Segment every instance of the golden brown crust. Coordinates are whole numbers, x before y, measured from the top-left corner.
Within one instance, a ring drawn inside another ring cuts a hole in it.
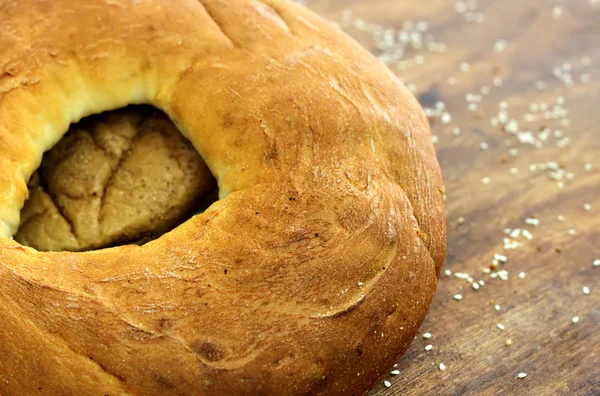
[[[91,117],[73,127],[57,145],[45,155],[40,169],[29,182],[29,197],[21,211],[21,224],[14,238],[19,243],[43,251],[82,251],[151,239],[167,231],[197,210],[202,209],[202,202],[216,189],[216,183],[202,159],[166,116],[158,111],[143,107],[137,107]]]
[[[27,190],[25,182],[39,164],[43,153],[58,141],[69,125],[86,115],[137,103],[149,103],[165,111],[200,153],[218,181],[222,200],[176,229],[143,247],[129,246],[84,253],[39,253],[8,239],[0,239],[0,394],[32,393],[40,387],[47,393],[130,394],[361,394],[386,373],[411,342],[429,307],[445,252],[445,225],[442,183],[425,116],[414,98],[389,71],[342,33],[303,8],[282,0],[109,0],[14,0],[0,0],[0,168],[0,215],[6,236],[16,229]]]

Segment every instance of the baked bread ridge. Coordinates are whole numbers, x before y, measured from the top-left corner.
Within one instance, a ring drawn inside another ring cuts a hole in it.
[[[84,253],[40,253],[6,238],[0,240],[0,393],[157,394],[362,394],[384,375],[411,343],[431,303],[445,252],[445,223],[442,182],[426,118],[417,102],[390,71],[340,31],[302,7],[282,0],[144,0],[52,0],[0,0],[0,169],[0,223],[7,238],[15,232],[27,192],[26,181],[40,163],[43,153],[58,141],[71,124],[88,115],[144,102],[165,111],[200,153],[218,181],[222,200],[181,226],[144,246],[126,246]]]

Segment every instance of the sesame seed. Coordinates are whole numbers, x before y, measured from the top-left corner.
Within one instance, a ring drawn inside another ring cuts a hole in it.
[[[386,388],[387,388],[391,387],[391,383],[388,381],[384,381],[383,383]]]
[[[580,82],[583,83],[589,83],[591,79],[589,74],[587,73],[582,73],[580,76]]]
[[[593,262],[593,267],[600,267],[600,259],[595,259]]]
[[[447,80],[446,80],[449,85],[456,85],[457,83],[457,78],[452,76],[450,77],[448,77]]]
[[[591,211],[592,209],[592,208],[591,204],[587,203],[585,203],[584,206],[583,205],[585,211]]]
[[[395,370],[391,371],[391,374],[394,375],[399,375],[400,373],[400,371],[398,370]]]
[[[505,342],[505,344],[507,347],[511,345],[512,343],[513,342],[509,339],[508,338]]]
[[[457,221],[459,225],[460,224],[464,224],[465,222],[465,218],[463,217],[459,217]]]
[[[517,168],[510,168],[509,171],[510,174],[513,175],[517,175],[519,173],[519,169]]]
[[[496,87],[501,87],[503,84],[503,80],[502,78],[497,76],[498,77],[494,77],[493,81],[493,85]]]
[[[584,286],[582,290],[584,295],[589,295],[590,293],[590,289],[586,286],[585,288]]]
[[[451,276],[452,273],[451,270],[447,269],[444,271],[446,277],[447,275],[448,277]]]
[[[496,304],[494,307],[494,308],[496,311],[500,311],[501,307],[501,306]]]
[[[429,351],[433,349],[433,345],[429,344],[430,345],[427,345],[424,347],[425,351]]]
[[[591,172],[592,170],[592,164],[588,163],[587,162],[584,166],[584,170],[588,172]]]
[[[568,234],[572,236],[576,235],[577,232],[576,231],[574,228],[570,228],[567,232]]]
[[[581,62],[582,66],[587,67],[591,65],[592,64],[592,60],[589,56],[585,56],[581,58]]]
[[[481,183],[485,185],[487,185],[490,183],[491,179],[488,177],[484,177],[481,179]]]
[[[474,283],[476,282],[472,283],[472,288],[475,290],[479,290],[480,288],[480,287],[479,283]]]
[[[580,319],[578,316],[576,316],[572,318],[572,323],[576,324],[577,323],[581,320]]]
[[[462,294],[456,294],[452,297],[456,300],[459,301],[463,299],[463,298]]]
[[[447,124],[451,122],[452,118],[450,114],[446,112],[442,114],[441,118],[441,122],[445,124]]]
[[[494,50],[497,52],[502,52],[506,47],[506,41],[501,39],[500,39],[496,41],[494,45]]]
[[[536,88],[539,90],[544,90],[546,87],[546,83],[543,81],[537,81],[536,84]]]
[[[364,284],[364,282],[359,281],[358,284],[358,286],[363,286]]]
[[[443,364],[445,363],[440,363],[439,366],[439,370],[444,371],[446,368],[447,367]]]
[[[432,135],[432,141],[434,144],[439,143],[439,137],[436,135]]]
[[[453,135],[455,136],[459,136],[462,132],[462,130],[460,128],[456,127],[452,130]]]
[[[466,72],[470,70],[470,65],[466,62],[462,62],[461,64],[460,62],[459,68],[462,72]]]
[[[518,276],[520,279],[524,279],[526,274],[524,273],[526,272],[520,272]]]
[[[526,224],[534,226],[538,226],[539,224],[539,219],[535,218],[526,218],[525,221]]]
[[[565,216],[561,215],[559,215],[558,214],[557,219],[560,222],[564,222],[565,220]]]
[[[481,142],[480,145],[481,150],[485,150],[484,151],[488,149],[489,147],[488,143],[485,142]]]
[[[525,379],[523,378],[527,377],[527,373],[522,372],[518,374],[517,377],[519,379]]]
[[[503,331],[505,330],[505,326],[502,323],[498,323],[497,325],[498,329],[501,329],[499,330]]]
[[[430,339],[432,336],[432,334],[428,332],[426,333],[424,333],[422,337],[425,339]]]

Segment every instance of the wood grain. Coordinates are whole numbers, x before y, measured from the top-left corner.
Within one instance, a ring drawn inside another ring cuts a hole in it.
[[[434,334],[429,341],[419,336],[398,364],[399,375],[388,377],[392,387],[378,386],[372,394],[417,395],[600,395],[600,269],[592,266],[593,259],[600,258],[600,126],[600,3],[587,0],[552,1],[516,0],[466,2],[484,17],[483,23],[467,23],[464,13],[457,12],[453,0],[316,0],[304,2],[323,16],[345,25],[346,31],[378,55],[373,35],[351,26],[345,10],[351,10],[353,18],[398,30],[408,21],[427,21],[427,34],[446,46],[446,52],[432,52],[422,49],[406,49],[404,61],[422,55],[423,64],[390,65],[403,81],[411,85],[424,106],[434,107],[436,101],[443,101],[452,119],[447,125],[432,117],[433,133],[440,139],[437,148],[446,183],[449,226],[449,249],[444,269],[467,274],[486,283],[476,292],[467,281],[443,275],[422,331]],[[520,131],[531,130],[536,137],[543,128],[550,128],[551,135],[540,149],[520,142],[513,135],[491,125],[490,118],[498,114],[500,102],[507,101],[509,117],[517,119]],[[568,116],[545,120],[542,112],[535,113],[530,123],[524,120],[532,104],[548,103],[550,109],[564,97]],[[529,229],[534,239],[516,238],[522,245],[512,251],[503,249],[504,228]],[[481,271],[493,261],[494,253],[508,256],[508,262],[499,268],[508,271],[508,280],[493,279]],[[563,188],[544,171],[529,172],[530,165],[554,161],[563,169]],[[468,111],[467,93],[479,94],[481,86],[490,86],[490,94],[484,95],[476,111]],[[554,77],[553,67],[571,64],[572,86]],[[494,51],[498,39],[507,41],[503,51]],[[529,217],[540,219],[537,227],[523,223]],[[553,137],[557,129],[571,141],[567,145],[562,137]],[[502,78],[502,86],[494,87],[494,77]],[[459,68],[461,62],[469,62],[468,72]],[[457,292],[465,297],[459,302],[452,298]],[[509,155],[512,148],[519,149],[516,158]],[[525,379],[516,379],[519,372],[528,373]],[[458,137],[451,132],[457,127],[462,131]],[[589,296],[582,293],[585,285],[591,290]],[[434,346],[428,353],[423,349],[428,343]],[[438,368],[441,361],[447,366],[443,372]],[[511,174],[510,168],[518,168],[519,174]],[[583,209],[586,202],[592,206],[590,211]],[[506,326],[503,332],[497,326],[498,322]],[[593,171],[583,169],[588,162]],[[486,176],[490,184],[481,183]],[[576,315],[580,323],[571,322]]]

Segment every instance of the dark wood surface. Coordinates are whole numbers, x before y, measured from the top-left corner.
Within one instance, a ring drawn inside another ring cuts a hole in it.
[[[430,117],[446,185],[449,234],[447,259],[444,268],[453,271],[451,276],[442,275],[432,306],[420,333],[432,332],[431,340],[419,336],[398,364],[399,375],[389,375],[390,388],[379,385],[372,394],[423,395],[600,395],[600,267],[593,268],[593,259],[600,259],[600,12],[600,1],[588,0],[485,0],[460,2],[455,0],[306,0],[307,7],[340,24],[351,35],[379,56],[392,53],[394,48],[406,47],[402,59],[389,65],[412,89],[425,107],[435,108],[435,102],[443,102],[451,118]],[[425,42],[436,42],[415,48],[394,42],[385,47],[375,25],[390,29],[388,35],[403,38],[402,29],[411,27],[412,20]],[[506,255],[508,262],[497,267],[508,273],[508,280],[495,279],[481,270],[491,265],[495,254]],[[505,228],[529,230],[533,238],[513,237],[521,246],[510,250],[504,249]],[[519,125],[493,126],[491,118],[498,117],[499,107],[507,105],[507,119],[515,118]],[[476,292],[468,281],[457,278],[455,272],[467,273],[476,281],[482,280],[486,283]],[[475,111],[469,111],[467,99],[476,100],[482,86],[490,87]],[[528,145],[526,131],[531,131],[541,147]],[[550,162],[549,167],[559,166],[561,170],[552,172],[538,165]],[[524,224],[529,217],[540,219],[537,226]],[[551,131],[546,140],[540,134],[546,127]],[[461,62],[469,63],[468,71],[461,71]],[[464,296],[460,302],[452,298],[458,292]],[[434,346],[430,352],[423,349],[428,343]],[[459,2],[471,9],[463,13]],[[522,379],[516,378],[520,372],[528,375]],[[514,130],[521,132],[520,137],[510,134]],[[455,136],[455,128],[461,128],[460,136]],[[547,105],[550,113],[539,111]],[[442,361],[447,369],[438,369]]]

